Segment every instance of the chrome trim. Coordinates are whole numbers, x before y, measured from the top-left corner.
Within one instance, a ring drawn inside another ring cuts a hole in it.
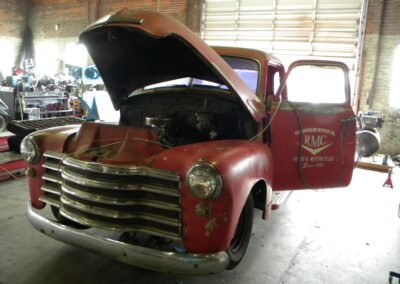
[[[62,153],[50,151],[46,151],[43,155],[44,157],[48,157],[49,158],[61,160],[64,154]]]
[[[168,171],[148,169],[144,167],[128,167],[126,171],[122,166],[115,166],[91,162],[83,162],[59,153],[47,152],[43,155],[47,158],[43,166],[46,171],[42,179],[46,181],[42,186],[42,190],[48,193],[44,195],[43,202],[58,206],[62,215],[78,223],[92,227],[115,231],[135,231],[180,241],[182,239],[180,198],[179,175]],[[58,198],[59,204],[54,202]]]
[[[175,189],[168,188],[164,187],[151,186],[136,184],[127,184],[118,182],[104,181],[89,179],[85,176],[77,174],[72,172],[67,169],[64,169],[61,174],[61,176],[64,180],[84,186],[96,188],[106,189],[125,190],[132,190],[151,192],[159,194],[171,196],[178,197],[180,196],[179,192]]]
[[[120,211],[108,209],[103,208],[92,204],[88,205],[72,199],[65,194],[62,194],[60,199],[63,205],[66,205],[85,213],[96,215],[98,216],[111,218],[116,219],[140,219],[147,220],[171,226],[180,227],[180,223],[175,219],[171,218],[163,217],[159,215],[148,213],[135,213],[127,211]]]
[[[57,207],[60,208],[61,204],[62,203],[58,200],[45,195],[44,195],[40,197],[39,200],[46,203]]]
[[[133,225],[125,224],[127,225],[100,221],[87,218],[81,214],[78,214],[73,212],[65,206],[61,206],[60,210],[60,214],[67,218],[72,220],[83,225],[91,227],[100,228],[106,230],[125,232],[126,231],[132,231],[145,233],[174,240],[181,240],[181,236],[178,234],[176,234],[163,230],[152,229],[152,227],[145,227],[142,225]]]
[[[46,192],[53,193],[51,194],[60,195],[61,193],[61,192],[58,186],[53,184],[45,184],[43,185],[42,185],[41,189]]]
[[[229,261],[227,253],[223,251],[211,254],[184,254],[162,251],[121,242],[97,235],[93,235],[89,231],[76,229],[65,226],[53,221],[48,220],[34,211],[30,203],[28,202],[27,217],[29,221],[35,229],[56,240],[84,249],[101,254],[127,264],[147,269],[163,272],[171,272],[179,274],[207,274],[221,272],[227,268]]]
[[[166,180],[175,181],[179,182],[179,176],[177,173],[168,171],[155,169],[146,167],[141,167],[133,166],[129,167],[125,166],[105,165],[98,163],[81,161],[71,157],[67,157],[63,159],[63,164],[72,167],[86,171],[97,172],[97,173],[119,175],[136,175],[147,176]]]
[[[212,164],[207,162],[201,161],[199,161],[191,166],[186,175],[186,180],[188,184],[188,187],[191,193],[195,198],[203,200],[215,199],[219,196],[221,192],[223,187],[223,183],[222,178],[217,168]],[[192,187],[190,185],[189,181],[189,177],[191,173],[194,169],[199,167],[206,168],[207,168],[214,172],[215,173],[216,183],[216,188],[214,192],[209,196],[205,198],[199,197]]]
[[[21,143],[20,146],[21,151],[20,151],[25,161],[30,164],[37,164],[39,161],[41,156],[40,153],[40,149],[38,145],[32,135],[33,134],[30,134],[24,138]],[[26,158],[24,153],[23,152],[25,151],[23,151],[27,143],[32,143],[35,152],[35,156]]]
[[[160,201],[156,202],[144,200],[132,200],[131,198],[127,198],[113,197],[100,194],[92,193],[75,188],[72,187],[64,183],[62,186],[62,191],[68,194],[79,198],[85,200],[104,204],[113,205],[120,205],[124,206],[129,205],[143,205],[159,209],[171,210],[172,211],[181,212],[181,208],[177,205],[170,203]]]
[[[50,173],[45,173],[42,178],[44,180],[55,183],[60,184],[62,184],[62,180],[61,180],[59,175]]]
[[[50,162],[47,160],[43,165],[44,168],[55,171],[60,172],[62,168],[61,165],[61,161],[58,161],[58,163]]]

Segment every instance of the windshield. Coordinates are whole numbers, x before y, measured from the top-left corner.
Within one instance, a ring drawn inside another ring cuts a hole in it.
[[[229,56],[222,56],[222,57],[232,68],[246,84],[249,88],[251,90],[254,92],[258,91],[257,90],[259,74],[259,65],[254,61],[250,59],[245,58],[241,58]]]
[[[246,84],[249,88],[251,90],[255,93],[257,89],[258,84],[259,72],[259,65],[254,61],[250,59],[240,58],[228,56],[221,56],[232,68],[236,73]],[[183,86],[181,87],[194,86],[200,87],[203,86],[214,87],[224,89],[228,89],[226,85],[220,84],[213,82],[208,81],[195,78],[186,77],[183,78],[172,80],[150,85],[145,87],[144,90],[159,88],[172,87],[176,87]]]

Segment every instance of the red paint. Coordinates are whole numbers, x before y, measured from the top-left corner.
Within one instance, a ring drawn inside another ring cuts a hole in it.
[[[74,157],[86,161],[90,161],[92,157],[90,153],[100,146],[112,155],[106,155],[101,159],[96,161],[100,163],[116,165],[125,165],[148,166],[154,155],[159,153],[165,149],[158,144],[155,133],[149,129],[142,129],[130,127],[123,127],[115,125],[111,125],[95,123],[84,123],[77,134],[73,144],[68,148],[67,152]]]
[[[104,156],[98,163],[123,166],[144,166],[177,172],[180,178],[183,236],[183,242],[187,251],[194,253],[212,253],[226,250],[232,240],[241,211],[250,192],[256,183],[260,182],[268,185],[264,216],[268,217],[271,210],[271,188],[275,190],[338,187],[347,185],[351,178],[354,159],[355,143],[355,121],[350,119],[355,116],[348,102],[344,105],[327,107],[317,106],[318,112],[311,105],[299,104],[295,111],[289,107],[279,109],[274,117],[275,108],[265,110],[259,101],[265,101],[268,105],[273,94],[273,76],[275,71],[284,76],[285,72],[278,60],[262,52],[246,49],[224,48],[215,48],[216,52],[209,47],[181,24],[154,12],[119,12],[112,21],[91,25],[81,36],[83,40],[101,29],[111,27],[131,29],[133,34],[143,33],[157,39],[176,37],[197,56],[201,58],[204,68],[219,76],[231,90],[243,102],[243,109],[247,110],[260,132],[267,125],[269,117],[273,117],[272,125],[253,140],[223,140],[192,144],[166,149],[157,144],[157,140],[152,130],[95,123],[85,123],[81,126],[56,128],[35,133],[34,137],[42,152],[49,150],[71,155],[78,159],[89,161],[92,157],[89,151],[103,145],[112,154]],[[200,200],[193,197],[188,188],[186,177],[189,169],[200,160],[213,164],[223,179],[223,189],[219,197],[212,200]],[[252,94],[230,67],[229,67],[217,53],[225,55],[249,58],[259,63],[261,69],[257,94]],[[137,86],[152,79],[146,76],[136,82],[134,76],[117,77],[105,71],[119,68],[108,68],[107,57],[100,54],[99,58],[104,68],[99,68],[100,73],[109,75],[108,81],[116,89],[108,88],[116,108],[130,92],[126,87]],[[41,166],[42,160],[38,165],[30,165],[38,174],[29,180],[31,201],[37,209],[44,205],[38,199],[43,193],[40,189],[43,170]],[[195,206],[204,202],[212,208],[211,217],[198,217],[195,212]],[[116,22],[118,17],[127,18],[144,19],[143,24],[135,24],[128,21]],[[304,160],[300,165],[302,169],[298,170],[296,161],[299,157]],[[332,110],[341,107],[342,111],[329,114]],[[288,98],[284,90],[282,97],[284,101]],[[107,41],[114,40],[111,33]],[[119,84],[115,84],[119,80],[126,80]],[[193,67],[195,72],[202,71]],[[309,108],[306,112],[303,107]],[[122,70],[129,73],[127,69]]]
[[[200,253],[215,252],[227,249],[233,236],[239,216],[249,193],[255,183],[260,180],[270,181],[272,177],[272,161],[270,151],[266,145],[254,142],[229,140],[223,141],[207,142],[178,147],[165,151],[154,159],[152,166],[156,168],[176,171],[180,173],[181,181],[183,220],[183,237],[185,246],[188,251]],[[201,158],[212,164],[217,168],[223,179],[223,189],[220,196],[216,200],[202,201],[194,198],[187,188],[186,175],[190,167]],[[198,203],[206,203],[212,206],[213,216],[207,218],[196,216],[194,209]],[[214,231],[206,235],[205,225],[214,218],[218,221]]]
[[[294,112],[289,110],[279,110],[272,124],[271,137],[272,137],[271,150],[273,154],[275,168],[274,169],[273,190],[314,188],[341,187],[348,185],[351,179],[354,162],[355,144],[355,120],[343,122],[340,122],[355,115],[350,107],[344,107],[342,113],[334,114],[330,114],[307,112],[297,109],[298,114],[301,126],[303,130],[302,138],[302,146],[300,149],[301,170],[298,169],[299,145],[299,125],[298,120]]]
[[[9,149],[7,139],[6,137],[0,137],[0,152],[4,152],[8,150]]]
[[[90,37],[102,30],[107,30],[111,27],[129,29],[132,38],[136,34],[145,35],[152,39],[157,39],[161,40],[156,44],[162,44],[166,39],[176,41],[177,45],[200,59],[200,69],[207,69],[208,73],[212,74],[232,90],[233,93],[240,97],[244,105],[255,120],[259,121],[263,118],[264,112],[264,107],[259,97],[256,96],[225,61],[211,48],[188,28],[173,18],[152,11],[136,10],[127,10],[125,9],[113,14],[105,20],[98,21],[90,25],[80,36],[80,41],[84,43],[88,48],[89,53],[101,44],[104,45],[104,40],[109,40],[105,37],[98,37],[92,42]],[[107,56],[103,56],[96,57],[97,53],[93,52],[92,57],[100,71],[115,107],[118,108],[120,104],[130,93],[139,88],[165,80],[178,79],[175,74],[166,68],[161,68],[157,77],[158,81],[154,82],[154,69],[143,66],[141,71],[136,73],[138,66],[133,67],[125,70],[123,76],[115,76],[115,71],[109,68]],[[148,58],[146,65],[158,65],[161,63],[156,61],[159,55],[152,53],[154,49],[150,48],[145,50],[142,56]],[[130,50],[122,57],[118,57],[121,61],[111,62],[115,65],[123,66],[130,55],[136,51]],[[109,49],[103,49],[104,55],[114,53],[113,45],[108,45]],[[197,70],[197,66],[192,66],[190,71]],[[141,24],[138,24],[138,20],[142,20]],[[137,78],[135,81],[130,78]],[[119,19],[128,19],[122,21]],[[192,74],[192,72],[186,74]]]
[[[65,149],[65,142],[69,137],[74,135],[79,128],[79,125],[65,126],[43,130],[35,132],[35,140],[38,145],[40,150],[42,154],[46,151],[52,151],[62,153]],[[44,182],[42,179],[44,173],[44,169],[42,166],[44,162],[44,157],[42,157],[40,161],[36,164],[28,164],[27,167],[33,169],[35,173],[35,177],[29,177],[29,192],[32,206],[37,209],[41,209],[45,207],[45,203],[44,203],[38,199],[44,194],[41,188]]]
[[[23,160],[16,160],[18,161],[13,161],[8,163],[2,164],[0,164],[0,181],[2,181],[14,178],[13,176],[20,177],[24,176],[25,174],[26,162]],[[10,172],[15,171],[16,170],[19,172],[13,173],[11,175],[7,173]]]

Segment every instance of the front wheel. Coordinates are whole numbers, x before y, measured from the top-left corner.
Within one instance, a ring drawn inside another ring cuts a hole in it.
[[[234,236],[231,242],[230,246],[227,251],[229,257],[229,261],[228,270],[232,269],[238,265],[244,256],[248,246],[250,239],[252,230],[253,220],[253,215],[254,203],[252,195],[250,194],[245,204],[240,216],[235,232]]]

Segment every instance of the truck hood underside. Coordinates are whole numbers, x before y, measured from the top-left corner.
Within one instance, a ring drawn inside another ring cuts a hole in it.
[[[239,77],[231,67],[212,49],[181,23],[167,16],[158,13],[147,11],[139,11],[123,10],[103,18],[88,27],[80,36],[80,41],[85,44],[103,79],[115,108],[119,109],[129,95],[134,91],[148,85],[165,81],[187,77],[191,77],[214,82],[228,86],[233,95],[238,95],[254,119],[258,121],[264,115],[264,108],[257,97]]]

